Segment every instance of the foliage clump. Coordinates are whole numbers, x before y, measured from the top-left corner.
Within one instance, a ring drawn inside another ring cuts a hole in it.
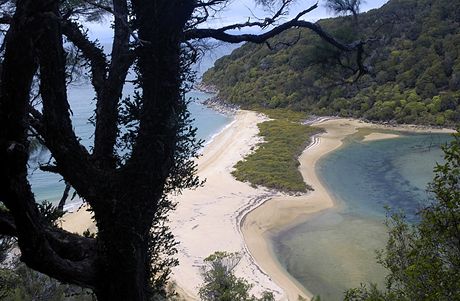
[[[204,259],[205,265],[202,269],[202,274],[204,281],[203,285],[200,287],[199,292],[200,299],[204,301],[274,301],[274,297],[272,293],[265,291],[259,299],[250,293],[252,286],[245,279],[236,277],[234,274],[234,270],[242,258],[238,253],[232,253],[217,251]]]
[[[311,136],[319,130],[309,126],[301,124],[299,120],[306,119],[306,115],[302,113],[285,110],[263,110],[269,117],[275,119],[264,122],[258,125],[260,131],[259,135],[263,138],[263,142],[258,145],[257,149],[235,165],[235,169],[232,173],[239,181],[247,181],[254,185],[259,185],[284,191],[293,192],[304,192],[311,188],[305,183],[301,174],[298,169],[299,165],[298,158],[310,140]]]
[[[63,284],[56,280],[45,275],[28,268],[25,264],[14,261],[6,268],[0,268],[0,299],[6,301],[33,300],[62,301],[90,301],[94,299],[93,293],[88,289],[84,289],[73,285]]]

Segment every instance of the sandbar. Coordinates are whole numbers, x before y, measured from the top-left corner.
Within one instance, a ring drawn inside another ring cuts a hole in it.
[[[388,139],[392,139],[400,137],[400,135],[396,134],[386,133],[382,133],[374,132],[365,136],[362,141],[364,142],[371,141]]]

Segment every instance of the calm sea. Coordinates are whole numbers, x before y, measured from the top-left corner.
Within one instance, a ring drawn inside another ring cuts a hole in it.
[[[92,136],[94,132],[94,126],[88,121],[94,112],[95,104],[93,100],[95,94],[89,85],[85,84],[83,85],[70,87],[69,91],[69,100],[73,114],[72,118],[72,122],[77,135],[81,138],[82,144],[89,148],[92,146]],[[47,200],[53,202],[59,201],[64,189],[62,178],[54,174],[43,172],[37,168],[39,163],[44,163],[48,162],[50,155],[47,150],[38,150],[32,154],[29,162],[30,174],[29,179],[37,201],[42,201]],[[191,91],[187,96],[193,100],[189,105],[189,110],[194,120],[193,125],[197,127],[197,138],[209,142],[215,134],[222,130],[231,121],[231,117],[219,113],[200,104],[201,101],[213,95],[197,91]],[[70,207],[77,205],[79,201],[75,200],[70,203]],[[125,94],[130,92],[129,88]]]
[[[430,196],[426,190],[428,182],[432,180],[434,163],[442,161],[442,152],[439,147],[450,139],[450,135],[440,134],[406,134],[401,138],[363,143],[352,139],[339,149],[322,159],[317,166],[317,170],[323,182],[334,197],[338,206],[312,216],[302,224],[277,234],[272,239],[273,250],[283,267],[301,284],[315,295],[320,295],[322,300],[343,300],[343,292],[348,288],[357,287],[363,282],[383,283],[385,272],[376,262],[375,250],[383,248],[387,238],[386,229],[383,224],[386,212],[384,207],[388,206],[395,210],[404,210],[410,220],[417,220],[417,210],[429,202]]]

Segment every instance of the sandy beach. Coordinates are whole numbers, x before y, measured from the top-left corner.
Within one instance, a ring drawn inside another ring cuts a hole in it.
[[[251,210],[270,198],[281,194],[267,189],[251,187],[249,184],[236,181],[230,174],[234,165],[253,149],[260,140],[257,135],[258,131],[257,124],[267,119],[263,115],[253,112],[240,110],[235,115],[233,121],[204,148],[202,157],[198,160],[198,174],[201,179],[206,179],[205,185],[195,190],[185,191],[182,195],[172,197],[177,203],[177,209],[171,213],[170,218],[172,230],[178,242],[178,258],[181,264],[173,270],[172,279],[178,287],[180,294],[188,300],[198,300],[198,288],[202,282],[200,268],[203,264],[204,258],[217,251],[239,252],[242,258],[235,271],[237,276],[245,278],[254,285],[253,293],[258,294],[266,290],[272,291],[277,300],[286,300],[283,289],[276,285],[267,274],[262,271],[254,261],[247,248],[242,235],[240,225],[244,216]],[[85,205],[77,211],[66,215],[63,219],[63,228],[73,232],[81,233],[89,228],[93,232],[95,229]]]
[[[426,132],[428,129],[410,126],[392,127],[366,123],[353,119],[322,119],[312,125],[325,129],[324,133],[316,136],[300,157],[300,170],[305,181],[314,188],[314,191],[300,196],[290,196],[266,189],[253,187],[246,183],[236,181],[230,174],[235,164],[251,151],[260,140],[257,136],[258,132],[257,124],[267,119],[262,115],[249,111],[237,111],[234,121],[215,137],[213,141],[204,148],[203,155],[198,161],[198,175],[206,181],[205,185],[195,190],[185,191],[182,195],[174,197],[178,208],[170,214],[171,227],[178,243],[178,258],[181,264],[173,270],[172,279],[179,288],[180,293],[188,300],[197,300],[199,287],[202,281],[200,274],[204,258],[216,251],[240,252],[242,258],[235,271],[237,276],[243,277],[254,285],[253,293],[257,294],[266,290],[273,292],[276,300],[297,300],[299,295],[308,299],[312,295],[283,270],[271,253],[267,238],[270,233],[303,221],[308,215],[334,206],[334,201],[322,184],[315,173],[316,162],[323,156],[341,146],[344,138],[357,132],[359,128],[370,128],[362,141],[397,138],[398,133],[388,133],[388,130]],[[89,213],[85,207],[64,217],[63,227],[73,232],[82,232],[87,229],[94,230]],[[432,130],[438,132],[447,130]]]
[[[204,186],[192,191],[186,191],[181,195],[175,198],[178,204],[177,209],[170,216],[172,230],[179,244],[178,248],[180,265],[173,270],[173,279],[189,299],[198,299],[197,291],[202,281],[200,269],[203,265],[203,259],[216,251],[238,252],[243,256],[235,271],[237,276],[246,278],[249,282],[254,284],[254,293],[257,294],[264,290],[269,290],[273,292],[277,299],[284,299],[284,291],[274,283],[266,273],[262,272],[249,254],[240,230],[240,225],[244,216],[250,211],[268,199],[279,194],[270,190],[252,187],[248,184],[236,181],[230,174],[234,165],[246,155],[260,141],[257,137],[258,130],[257,123],[264,121],[265,117],[254,112],[246,111],[238,111],[233,122],[208,145],[204,149],[203,155],[198,161],[198,173],[201,178],[207,180]]]

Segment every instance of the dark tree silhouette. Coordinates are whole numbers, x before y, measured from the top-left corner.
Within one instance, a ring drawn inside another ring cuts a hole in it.
[[[326,3],[326,7],[332,11],[337,14],[342,14],[351,13],[353,16],[355,20],[356,20],[359,13],[360,6],[362,1],[360,0],[327,0]]]
[[[343,51],[362,51],[363,41],[345,44],[333,38],[317,24],[301,19],[317,5],[305,9],[288,22],[280,23],[293,0],[261,1],[262,5],[275,7],[271,16],[218,28],[207,28],[206,21],[212,18],[227,4],[228,0],[131,0],[95,1],[20,0],[0,3],[5,8],[0,21],[7,30],[2,47],[0,115],[0,201],[8,208],[0,211],[0,234],[17,237],[22,261],[32,268],[62,281],[93,289],[99,300],[147,300],[153,295],[162,293],[161,285],[167,278],[174,246],[171,235],[164,223],[167,212],[174,207],[165,194],[198,185],[193,160],[198,146],[194,139],[194,130],[190,129],[184,94],[190,79],[190,65],[197,59],[196,46],[204,39],[214,39],[232,43],[245,42],[263,43],[280,32],[295,27],[309,28],[331,44]],[[41,169],[61,175],[91,207],[98,230],[96,239],[76,235],[45,222],[38,208],[27,177],[27,165],[30,134],[48,148],[52,156],[52,162]],[[80,58],[89,66],[91,82],[96,94],[94,149],[88,149],[81,144],[72,126],[66,88],[68,57],[63,42],[63,36],[81,53]],[[110,57],[106,56],[100,46],[88,38],[79,20],[92,18],[102,12],[112,15],[114,36]],[[122,91],[130,68],[135,74],[136,94],[129,99],[122,99]],[[260,34],[242,34],[234,31],[255,26],[266,30]],[[33,106],[33,83],[39,82],[40,107]],[[116,152],[121,147],[127,150],[121,155]]]

